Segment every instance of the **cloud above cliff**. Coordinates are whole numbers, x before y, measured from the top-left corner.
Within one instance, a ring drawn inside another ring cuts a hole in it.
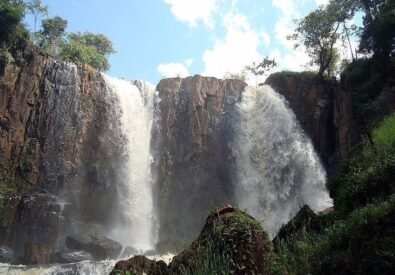
[[[163,0],[166,3],[171,6],[171,11],[175,17],[178,21],[187,23],[191,27],[196,27],[198,22],[200,21],[208,26],[213,27],[214,23],[213,15],[216,11],[218,7],[217,2],[219,1],[215,0]]]
[[[157,69],[161,76],[165,78],[174,77],[185,77],[189,75],[188,69],[181,63],[162,63],[157,66]]]
[[[203,75],[210,75],[223,78],[228,73],[240,73],[246,65],[250,65],[254,61],[261,59],[262,57],[258,49],[262,42],[264,40],[259,31],[252,28],[246,17],[239,13],[232,13],[232,12],[225,15],[222,23],[226,30],[224,37],[215,39],[212,47],[204,51],[202,59],[204,64]],[[266,42],[271,40],[265,35]]]

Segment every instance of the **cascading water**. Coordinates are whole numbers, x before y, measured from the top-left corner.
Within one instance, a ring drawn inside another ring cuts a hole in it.
[[[304,204],[308,204],[314,211],[319,211],[331,206],[332,202],[326,189],[326,174],[315,152],[311,141],[305,136],[292,111],[287,105],[285,99],[268,86],[257,88],[248,87],[243,94],[242,99],[238,106],[237,122],[235,128],[235,143],[233,147],[236,159],[236,173],[238,178],[236,187],[237,200],[241,208],[246,210],[258,220],[263,221],[263,225],[272,235],[276,233],[280,226],[288,221]]]
[[[150,167],[152,160],[150,153],[150,147],[151,129],[153,118],[153,106],[155,91],[153,86],[144,82],[132,82],[125,80],[113,78],[104,75],[104,79],[111,90],[118,96],[121,115],[121,121],[123,132],[125,139],[125,151],[124,153],[125,161],[122,173],[121,182],[118,187],[121,217],[110,236],[114,239],[120,242],[125,246],[132,246],[142,251],[152,249],[154,244],[153,211],[153,206],[152,185],[150,171]]]

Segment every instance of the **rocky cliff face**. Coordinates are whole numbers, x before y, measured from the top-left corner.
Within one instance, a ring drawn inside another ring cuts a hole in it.
[[[312,140],[315,148],[327,169],[330,167],[336,152],[336,127],[334,121],[334,101],[340,91],[336,83],[329,81],[324,82],[310,76],[274,74],[267,79],[266,83],[287,99],[290,107],[294,112],[303,129]],[[341,111],[347,113],[348,109]],[[343,105],[346,109],[348,106]]]
[[[23,255],[25,242],[31,240],[49,244],[56,247],[61,228],[66,231],[80,222],[104,224],[112,213],[111,201],[116,199],[115,184],[123,142],[117,123],[116,99],[111,97],[100,74],[88,66],[77,66],[47,57],[27,48],[23,54],[27,64],[21,68],[11,64],[5,67],[4,74],[0,76],[0,177],[3,185],[21,195],[8,199],[2,198],[3,212],[1,226],[1,242],[14,248],[18,255]]]
[[[245,86],[243,82],[235,80],[221,80],[214,78],[196,76],[183,79],[177,78],[162,80],[158,85],[159,98],[156,109],[159,128],[153,130],[153,151],[156,152],[154,167],[156,174],[156,198],[160,228],[159,229],[159,242],[165,242],[169,240],[189,240],[196,236],[204,221],[204,218],[210,210],[220,203],[233,200],[231,170],[232,172],[232,157],[230,147],[232,136],[231,128],[232,115],[235,110],[235,104],[239,101]]]

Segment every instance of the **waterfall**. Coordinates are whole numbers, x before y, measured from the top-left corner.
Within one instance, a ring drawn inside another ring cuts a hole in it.
[[[118,183],[118,188],[119,206],[121,217],[115,226],[110,236],[121,243],[125,246],[132,246],[142,251],[152,249],[154,244],[153,211],[152,185],[150,167],[152,160],[150,149],[151,128],[153,119],[153,106],[155,93],[154,87],[148,83],[137,81],[133,82],[121,79],[112,78],[108,76],[104,75],[104,79],[109,87],[118,97],[121,116],[122,131],[125,139],[124,164],[120,183]]]
[[[233,146],[236,162],[236,168],[237,182],[236,187],[237,201],[240,208],[245,209],[262,223],[272,236],[276,233],[281,225],[287,222],[304,204],[308,204],[314,211],[321,211],[333,204],[326,189],[326,174],[309,138],[305,136],[292,111],[287,105],[285,99],[268,86],[257,88],[247,87],[237,108],[237,120],[235,128],[235,142]]]

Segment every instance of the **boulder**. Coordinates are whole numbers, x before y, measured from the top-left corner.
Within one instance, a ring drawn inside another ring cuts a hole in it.
[[[82,242],[76,239],[69,236],[66,237],[66,248],[73,250],[83,250],[89,253],[93,256],[95,260],[114,259],[118,257],[122,249],[122,245],[119,243],[110,239],[103,235],[99,234],[93,234],[89,236],[91,237],[91,241],[87,243]]]
[[[114,268],[111,274],[127,274],[131,273],[144,274],[209,274],[270,274],[272,264],[274,260],[273,248],[268,236],[263,230],[259,223],[247,214],[233,207],[232,205],[227,204],[219,207],[213,212],[209,216],[197,240],[192,243],[190,247],[178,255],[174,257],[168,266],[162,261],[157,261],[150,260],[143,256],[136,256],[128,260],[118,262]]]
[[[119,261],[115,266],[113,270],[110,274],[114,275],[117,274],[136,274],[140,275],[142,274],[159,275],[163,275],[170,274],[168,270],[167,264],[163,261],[159,261],[151,260],[143,256],[135,256],[128,260],[123,261]],[[129,272],[132,271],[132,273]]]
[[[46,264],[50,264],[51,262],[51,258],[53,253],[53,249],[52,245],[43,243],[35,242],[27,242],[25,246],[25,262],[29,264],[39,264],[41,265]]]
[[[91,254],[85,251],[81,250],[77,250],[75,251],[67,251],[57,252],[53,255],[52,260],[53,263],[72,263],[84,261],[93,261],[94,259]]]
[[[186,271],[192,274],[199,273],[208,273],[225,272],[237,274],[269,274],[274,257],[272,244],[267,233],[262,228],[258,222],[252,217],[229,204],[226,204],[219,207],[209,215],[203,228],[197,240],[193,242],[190,248],[185,250],[180,254],[174,257],[169,266],[171,274],[182,274]]]
[[[15,260],[15,256],[14,252],[11,248],[4,245],[1,245],[0,248],[0,262],[6,263],[10,263],[14,261]]]

